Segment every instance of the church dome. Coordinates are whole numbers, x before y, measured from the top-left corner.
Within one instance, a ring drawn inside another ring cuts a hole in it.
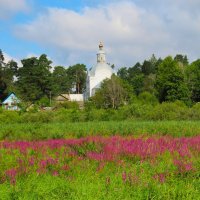
[[[107,64],[106,59],[106,54],[103,48],[104,46],[102,42],[100,42],[99,46],[99,50],[97,54],[97,62],[96,66],[95,66],[90,70],[89,75],[92,76],[105,76],[105,75],[109,77],[113,74],[113,70],[110,65]]]
[[[90,70],[89,75],[91,76],[95,76],[100,75],[100,76],[104,74],[108,74],[108,76],[111,76],[113,74],[113,70],[110,65],[109,65],[106,63],[97,63],[96,66],[95,66]]]

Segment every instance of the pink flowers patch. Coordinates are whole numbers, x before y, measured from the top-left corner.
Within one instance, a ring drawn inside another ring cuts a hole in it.
[[[8,164],[13,168],[8,167],[8,169],[1,173],[3,177],[0,177],[0,180],[9,179],[12,184],[15,184],[17,177],[23,175],[34,173],[43,174],[48,173],[54,176],[60,176],[64,174],[69,174],[71,169],[75,168],[80,163],[98,163],[96,173],[101,173],[106,163],[112,163],[117,167],[124,169],[121,174],[121,177],[124,183],[129,182],[138,182],[138,177],[126,171],[127,163],[131,164],[138,162],[138,165],[142,165],[144,162],[148,162],[151,167],[158,164],[157,159],[168,153],[174,167],[177,171],[177,173],[187,173],[195,170],[194,162],[200,152],[200,136],[186,138],[158,137],[139,138],[115,136],[111,137],[96,137],[89,137],[77,139],[66,139],[28,142],[22,141],[12,142],[6,141],[0,142],[0,150],[3,150],[5,155],[1,157],[2,162],[4,162],[4,157],[9,156],[13,162]],[[164,173],[158,173],[152,177],[162,183],[164,183],[167,175]]]

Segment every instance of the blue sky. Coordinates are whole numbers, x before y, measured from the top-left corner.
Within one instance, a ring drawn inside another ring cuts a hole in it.
[[[129,67],[134,65],[138,61],[142,62],[145,59],[150,57],[153,53],[158,57],[164,57],[170,55],[174,56],[177,54],[187,54],[191,62],[199,57],[200,45],[200,0],[167,0],[163,1],[159,0],[113,0],[109,1],[103,0],[6,0],[0,0],[0,48],[4,53],[6,58],[18,60],[32,56],[38,56],[44,53],[48,55],[55,65],[69,66],[78,63],[85,63],[89,68],[96,63],[96,53],[99,41],[103,41],[107,52],[107,59],[109,63],[114,64],[118,67],[125,66]]]

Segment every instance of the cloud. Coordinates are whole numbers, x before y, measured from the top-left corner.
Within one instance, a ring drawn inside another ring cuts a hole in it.
[[[21,62],[19,58],[15,58],[7,53],[5,52],[3,52],[4,58],[4,62],[7,63],[12,60],[13,60],[18,63],[18,66],[21,67],[22,66]]]
[[[50,57],[62,63],[73,64],[80,62],[90,65],[95,64],[95,54],[97,47],[99,41],[104,41],[109,58],[108,62],[113,63],[118,66],[132,66],[137,62],[149,57],[154,53],[159,56],[175,55],[177,53],[188,54],[191,58],[195,58],[200,49],[199,45],[200,41],[199,35],[200,33],[200,13],[191,10],[196,10],[200,3],[196,0],[191,0],[192,4],[187,2],[188,6],[184,4],[185,0],[168,0],[164,3],[157,0],[153,0],[150,5],[144,4],[144,1],[137,2],[127,1],[118,1],[107,4],[94,7],[86,7],[80,12],[76,12],[72,10],[55,8],[48,8],[44,13],[40,13],[37,18],[28,24],[24,24],[18,25],[15,29],[15,34],[20,38],[36,42],[42,46],[49,49]]]
[[[0,19],[3,19],[11,16],[11,15],[21,11],[25,11],[29,8],[28,7],[26,0],[0,0]]]

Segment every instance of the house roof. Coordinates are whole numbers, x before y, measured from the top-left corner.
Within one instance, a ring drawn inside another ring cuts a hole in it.
[[[5,101],[13,94],[16,96],[14,92],[12,92],[8,94],[4,93],[6,94],[0,94],[0,103],[3,103]]]
[[[65,101],[70,99],[69,94],[61,94],[54,99],[57,101]]]

